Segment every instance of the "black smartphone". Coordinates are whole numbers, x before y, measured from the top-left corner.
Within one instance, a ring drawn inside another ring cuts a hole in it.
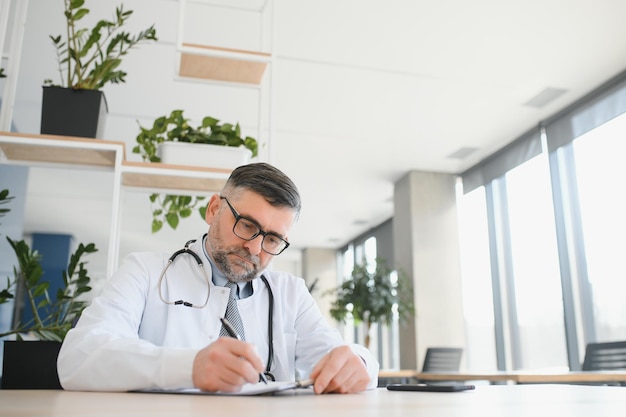
[[[455,392],[471,390],[475,389],[475,385],[461,384],[448,384],[444,385],[428,384],[387,384],[386,389],[392,391],[411,391],[434,392]]]

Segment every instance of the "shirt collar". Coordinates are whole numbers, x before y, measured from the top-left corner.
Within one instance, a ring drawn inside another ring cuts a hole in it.
[[[215,285],[225,287],[228,281],[228,280],[224,274],[215,264],[209,255],[206,249],[206,239],[209,237],[205,234],[202,240],[202,249],[205,257],[210,264],[212,272],[212,280]],[[253,290],[251,283],[243,283],[239,282],[241,283],[237,283],[238,288],[238,292],[235,297],[241,299],[249,297],[252,294]]]

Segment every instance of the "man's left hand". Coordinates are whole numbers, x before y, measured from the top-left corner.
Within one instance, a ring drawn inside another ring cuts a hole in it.
[[[370,378],[362,358],[353,352],[349,346],[340,346],[332,350],[321,359],[316,365],[311,373],[311,377],[315,382],[313,387],[316,394],[327,393],[351,393],[363,391],[367,388]]]

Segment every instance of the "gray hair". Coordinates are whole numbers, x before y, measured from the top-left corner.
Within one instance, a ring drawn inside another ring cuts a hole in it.
[[[298,217],[301,209],[301,199],[297,187],[289,177],[277,168],[267,163],[253,163],[241,166],[233,170],[224,187],[223,192],[231,191],[236,193],[237,189],[243,188],[256,193],[264,197],[268,203],[276,207],[288,207],[293,209]]]

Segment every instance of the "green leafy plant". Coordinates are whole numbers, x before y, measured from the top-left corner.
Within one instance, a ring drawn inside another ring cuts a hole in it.
[[[6,74],[4,72],[4,68],[0,68],[0,78],[6,78]]]
[[[87,302],[78,300],[79,296],[90,291],[90,278],[85,267],[85,262],[81,261],[81,256],[98,251],[93,243],[86,245],[80,244],[75,252],[71,255],[67,270],[63,272],[63,286],[56,292],[56,299],[52,299],[48,291],[51,282],[43,280],[43,271],[41,265],[41,255],[36,251],[31,249],[23,240],[15,241],[7,237],[9,243],[17,256],[18,266],[14,268],[14,280],[7,279],[7,287],[0,292],[0,304],[14,298],[18,287],[22,286],[25,292],[28,305],[33,315],[33,319],[26,323],[18,323],[13,329],[0,334],[0,338],[6,336],[15,334],[18,340],[22,340],[21,333],[32,333],[42,340],[62,341],[86,306]]]
[[[179,223],[181,218],[185,218],[190,216],[196,208],[203,219],[204,217],[207,205],[199,206],[205,198],[201,196],[174,195],[154,193],[150,195],[151,208],[153,216],[152,225],[152,233],[157,233],[163,226],[166,222],[172,229],[176,229]]]
[[[34,318],[26,323],[17,323],[13,329],[0,334],[0,338],[14,334],[18,340],[22,339],[21,334],[31,332],[42,340],[62,341],[67,333],[78,318],[86,306],[86,302],[78,300],[79,296],[92,290],[89,285],[91,280],[85,268],[85,262],[80,260],[84,255],[98,251],[93,243],[86,245],[80,244],[74,253],[70,257],[68,267],[63,273],[63,286],[57,290],[56,299],[52,299],[48,291],[51,282],[43,280],[43,270],[41,266],[41,255],[27,245],[24,240],[16,241],[6,237],[17,258],[18,266],[14,268],[14,276],[13,280],[7,277],[6,287],[0,290],[0,305],[15,298],[17,293],[24,292]],[[0,191],[0,205],[8,203],[14,198],[6,188]],[[11,210],[8,208],[0,208],[0,218],[5,215]]]
[[[137,145],[133,147],[133,152],[141,155],[143,160],[149,162],[160,162],[161,160],[157,154],[157,149],[159,145],[166,141],[216,145],[238,147],[243,146],[251,151],[254,158],[258,152],[258,143],[253,137],[241,137],[241,130],[238,123],[234,125],[229,123],[220,124],[220,120],[210,117],[204,117],[200,125],[195,127],[189,123],[189,119],[185,118],[182,110],[173,110],[170,115],[161,116],[154,121],[151,128],[145,128],[140,125],[140,132],[136,139]],[[155,194],[150,195],[151,208],[153,216],[152,227],[152,232],[157,233],[166,222],[172,229],[176,229],[181,219],[190,216],[195,208],[204,219],[206,207],[200,205],[204,197],[200,196],[174,195]]]
[[[330,314],[335,320],[345,323],[348,317],[352,317],[357,324],[366,323],[366,334],[365,345],[369,346],[370,338],[369,334],[372,324],[377,323],[390,324],[396,316],[400,321],[404,321],[414,313],[414,306],[408,277],[401,271],[396,271],[397,279],[393,279],[394,273],[387,265],[385,260],[377,257],[375,270],[371,272],[365,262],[355,265],[350,277],[335,289],[325,293],[336,295],[336,299],[331,305]]]
[[[156,31],[153,25],[133,36],[128,32],[121,30],[133,12],[124,10],[122,5],[116,8],[115,15],[112,20],[99,20],[92,29],[82,28],[77,28],[77,23],[89,13],[89,9],[84,7],[85,0],[64,0],[65,8],[64,13],[66,20],[66,40],[60,35],[50,37],[56,49],[61,81],[61,86],[74,89],[99,90],[108,83],[124,83],[127,73],[120,69],[121,59],[135,46],[143,42],[157,40]],[[44,80],[45,85],[54,85],[52,80]]]
[[[219,124],[220,120],[208,116],[204,117],[200,125],[195,127],[190,124],[188,119],[184,117],[183,110],[173,110],[169,116],[161,116],[154,121],[152,128],[148,129],[140,126],[140,132],[136,139],[137,144],[133,149],[133,153],[141,154],[144,161],[155,162],[161,161],[157,154],[157,149],[160,144],[167,141],[208,144],[237,147],[243,146],[251,151],[253,157],[257,156],[258,146],[256,139],[249,137],[242,138],[239,123],[234,125],[229,123]]]
[[[3,189],[0,193],[0,205],[6,204],[10,202],[14,197],[13,196],[9,196],[10,191],[7,189]],[[9,208],[0,208],[0,217],[2,217],[7,214],[10,210]]]

